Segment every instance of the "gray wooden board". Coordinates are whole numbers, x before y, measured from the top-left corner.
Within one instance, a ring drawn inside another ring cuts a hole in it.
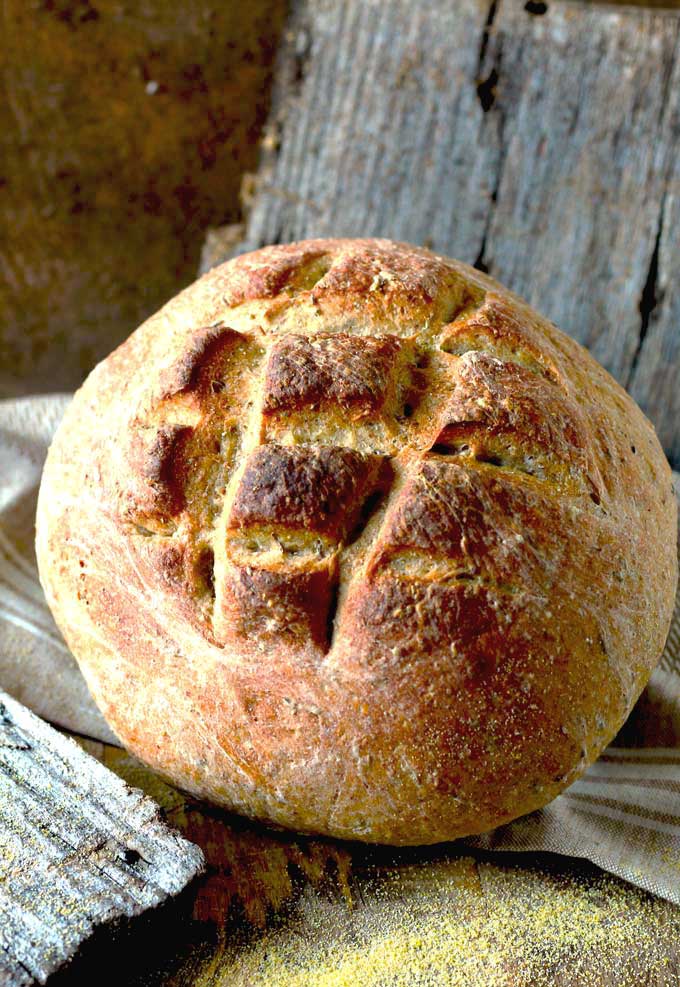
[[[203,852],[163,823],[158,806],[141,792],[128,786],[70,739],[58,733],[10,697],[0,691],[0,986],[40,983],[72,957],[97,926],[137,914],[180,892],[203,868]]]
[[[434,0],[415,4],[408,0],[296,0],[278,65],[275,96],[245,239],[240,249],[317,235],[382,235],[426,245],[482,267],[524,297],[584,344],[630,391],[653,420],[673,465],[680,463],[680,17],[643,9],[549,3],[544,14],[529,13],[547,5],[507,0]]]

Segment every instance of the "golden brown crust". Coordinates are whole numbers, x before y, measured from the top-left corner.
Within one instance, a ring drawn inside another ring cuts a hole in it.
[[[351,531],[366,494],[371,492],[379,471],[381,457],[362,454],[348,449],[324,446],[314,448],[281,446],[273,442],[258,447],[248,455],[232,504],[228,522],[229,531],[241,531],[257,525],[269,525],[297,529],[325,536],[338,543]]]
[[[546,803],[585,769],[619,728],[663,650],[676,583],[675,507],[669,469],[652,429],[634,403],[586,352],[495,282],[464,265],[413,247],[382,240],[320,240],[259,250],[218,267],[169,303],[94,371],[75,399],[49,453],[38,510],[38,557],[49,603],[106,717],[127,746],[178,784],[239,811],[282,825],[339,836],[400,844],[434,842],[485,830]]]

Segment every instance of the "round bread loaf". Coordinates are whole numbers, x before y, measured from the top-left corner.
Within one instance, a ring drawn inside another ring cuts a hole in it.
[[[669,468],[652,428],[632,400],[581,347],[491,279],[461,263],[387,240],[312,240],[248,253],[211,271],[165,306],[94,370],[74,399],[49,453],[40,493],[37,546],[41,577],[50,606],[101,710],[125,746],[182,788],[252,817],[304,831],[393,844],[430,843],[482,832],[546,804],[582,773],[617,732],[649,677],[665,643],[676,583],[676,506]]]

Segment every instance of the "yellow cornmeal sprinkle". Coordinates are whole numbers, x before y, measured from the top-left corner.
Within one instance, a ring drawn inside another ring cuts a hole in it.
[[[352,909],[308,893],[300,901],[298,911],[280,930],[270,931],[246,949],[235,947],[233,962],[221,968],[219,984],[277,987],[387,987],[398,984],[410,987],[554,987],[556,981],[600,987],[637,987],[641,983],[678,985],[677,958],[669,957],[670,944],[680,936],[680,911],[599,872],[589,877],[550,874],[537,868],[521,870],[478,864],[464,857],[445,866],[394,869],[382,873],[378,883]]]

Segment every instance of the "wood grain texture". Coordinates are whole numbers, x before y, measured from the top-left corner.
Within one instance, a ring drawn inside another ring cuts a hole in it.
[[[305,3],[297,0],[280,54],[274,103],[243,249],[310,236],[382,235],[426,245],[481,267],[523,296],[581,342],[630,390],[656,425],[672,463],[680,463],[680,330],[680,253],[677,228],[680,131],[680,19],[676,14],[629,8],[471,0],[415,6],[404,0]]]
[[[131,789],[69,739],[58,733],[4,693],[0,693],[0,984],[16,987],[42,982],[67,961],[98,926],[138,914],[179,893],[203,867],[203,853],[162,822],[157,806],[140,792]]]

